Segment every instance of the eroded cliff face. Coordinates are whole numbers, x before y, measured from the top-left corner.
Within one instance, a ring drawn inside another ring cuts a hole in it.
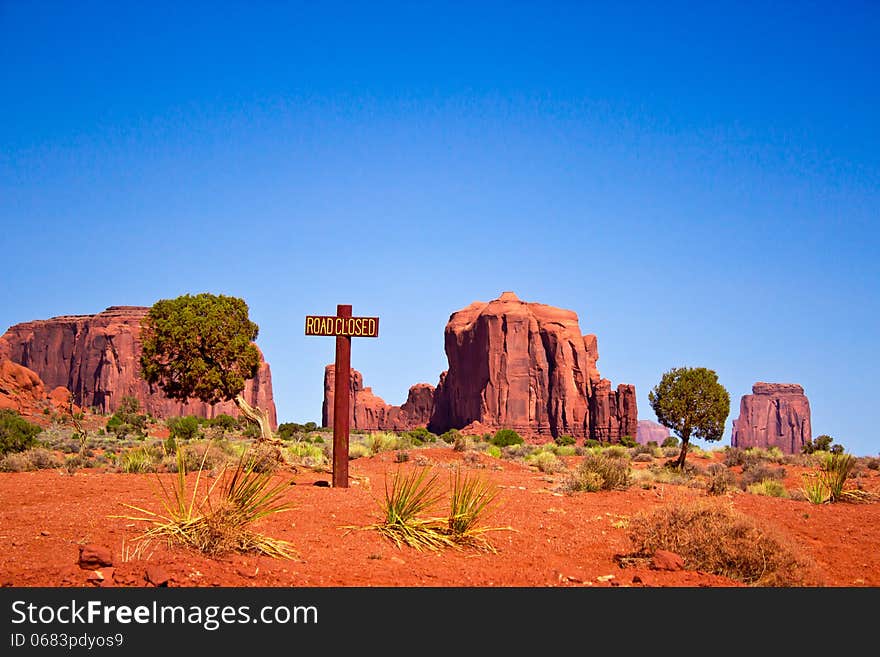
[[[410,388],[406,402],[400,406],[388,405],[383,399],[375,395],[370,387],[364,387],[362,374],[353,368],[350,372],[349,397],[350,428],[356,429],[400,431],[426,426],[433,410],[434,394],[434,387],[427,384],[416,384]],[[333,410],[335,399],[335,365],[331,364],[325,367],[324,382],[324,399],[322,407],[322,426],[333,427]]]
[[[544,304],[522,302],[513,292],[506,292],[491,302],[477,302],[451,315],[445,330],[445,346],[449,367],[435,393],[435,411],[430,424],[431,430],[437,432],[452,428],[465,428],[472,422],[491,429],[511,428],[527,436],[554,437],[561,435],[615,441],[625,435],[635,437],[637,429],[637,412],[634,386],[623,385],[613,389],[609,380],[602,378],[596,366],[598,351],[596,335],[582,335],[576,313]]]
[[[239,417],[239,411],[233,402],[224,402],[212,406],[194,399],[184,404],[166,397],[158,390],[152,391],[139,375],[140,323],[149,308],[136,306],[114,306],[94,315],[64,316],[22,323],[9,328],[0,339],[0,350],[7,358],[35,372],[47,388],[66,387],[73,395],[75,405],[105,413],[114,412],[123,396],[134,396],[140,401],[142,409],[158,418],[186,415],[213,417],[222,413]],[[243,395],[249,403],[268,410],[273,428],[277,424],[275,404],[273,398],[270,367],[261,357],[261,364],[257,376],[247,382]]]
[[[409,429],[424,425],[437,434],[453,428],[478,432],[511,428],[525,436],[539,440],[564,435],[615,442],[623,436],[636,436],[638,419],[634,386],[622,384],[613,389],[610,381],[602,378],[597,368],[598,352],[596,335],[581,335],[577,314],[572,311],[520,300],[511,292],[505,292],[498,300],[474,303],[450,316],[444,334],[449,369],[441,374],[437,388],[421,383],[410,389],[407,402],[400,407],[390,406],[363,386],[361,374],[353,371],[351,386],[351,427],[359,429]],[[333,365],[325,368],[324,425],[332,424]]]
[[[809,401],[801,385],[790,383],[773,383],[757,382],[753,386],[751,395],[744,395],[741,400],[739,417],[733,422],[732,446],[740,448],[760,447],[764,448],[777,447],[786,454],[800,453],[806,442],[812,438]]]

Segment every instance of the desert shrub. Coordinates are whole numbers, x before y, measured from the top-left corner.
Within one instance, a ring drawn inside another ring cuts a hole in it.
[[[462,452],[467,450],[471,447],[472,443],[472,439],[468,436],[462,435],[464,434],[459,434],[455,439],[453,445],[453,450],[457,452]]]
[[[357,442],[351,442],[349,445],[349,460],[355,460],[362,457],[366,457],[371,455],[370,449],[365,445],[361,443]]]
[[[576,446],[572,445],[568,445],[560,446],[554,444],[546,446],[552,453],[559,457],[566,456],[574,456],[577,452]]]
[[[764,479],[762,481],[748,485],[747,490],[751,494],[775,497],[780,497],[785,498],[789,497],[788,493],[782,482],[776,479]]]
[[[652,475],[655,483],[675,485],[692,486],[702,485],[697,482],[697,478],[705,473],[702,469],[692,463],[686,462],[682,468],[674,467],[674,462],[668,462],[663,464],[650,464],[647,469]]]
[[[637,453],[633,458],[633,462],[651,462],[655,459],[651,453],[647,453],[641,452],[643,453]]]
[[[565,469],[565,465],[553,452],[545,451],[539,451],[529,455],[526,459],[526,463],[533,466],[537,467],[541,472],[550,474],[559,472]]]
[[[244,455],[245,461],[245,466],[248,471],[259,473],[270,473],[275,471],[278,467],[284,463],[283,453],[280,448],[270,444],[262,443],[257,443],[250,448]]]
[[[781,467],[773,467],[761,462],[744,467],[741,480],[743,489],[747,489],[750,485],[759,483],[765,480],[781,480],[785,478],[786,474],[785,468]]]
[[[869,457],[871,458],[866,459],[865,463],[865,467],[870,470],[874,470],[875,471],[880,470],[880,458]]]
[[[713,463],[707,470],[707,475],[706,490],[709,495],[722,495],[727,492],[730,488],[736,484],[736,477],[730,469],[722,464],[718,463]]]
[[[485,453],[491,457],[500,459],[502,455],[502,451],[499,446],[489,444],[485,449]]]
[[[503,457],[514,460],[519,459],[523,459],[533,452],[535,450],[535,446],[523,443],[524,444],[510,445],[505,447],[501,447]]]
[[[10,410],[0,410],[0,455],[5,454],[24,451],[36,445],[36,437],[41,431],[40,427],[27,421],[17,412]]]
[[[637,553],[649,555],[661,549],[676,553],[684,559],[685,567],[728,577],[750,585],[767,586],[789,586],[802,584],[806,569],[804,562],[782,541],[749,517],[737,512],[727,505],[704,502],[681,505],[669,505],[635,515],[629,522],[630,538]]]
[[[395,463],[403,463],[409,461],[410,457],[409,452],[401,450],[396,452],[395,457]]]
[[[456,440],[461,434],[457,429],[449,429],[449,430],[440,435],[440,439],[449,444],[453,444]]]
[[[59,468],[64,462],[52,452],[44,448],[38,447],[19,452],[11,452],[5,455],[0,461],[0,471],[5,472],[19,472]]]
[[[381,452],[398,448],[399,441],[397,435],[385,432],[372,432],[364,438],[362,442],[367,448],[372,456]]]
[[[155,465],[153,456],[149,450],[145,447],[136,447],[125,452],[118,458],[118,463],[121,470],[126,473],[143,473],[155,471]]]
[[[298,440],[302,439],[306,432],[302,424],[291,422],[287,422],[278,424],[277,434],[279,439],[284,440]]]
[[[240,428],[240,423],[238,419],[227,414],[220,414],[215,417],[206,420],[205,425],[210,428],[215,430],[216,433],[222,435],[236,431]],[[279,432],[281,427],[279,425]]]
[[[165,423],[169,431],[169,435],[176,440],[181,441],[186,441],[193,440],[199,437],[200,433],[200,420],[197,416],[191,416],[175,417],[168,418]]]
[[[123,396],[116,411],[108,420],[105,428],[107,432],[112,433],[118,438],[124,438],[130,435],[141,436],[145,435],[148,419],[146,415],[140,412],[141,409],[139,400],[132,396]]]
[[[584,443],[584,447],[587,448],[601,447],[601,442],[595,439],[585,439]]]
[[[515,431],[511,429],[499,429],[493,436],[490,442],[499,447],[505,447],[515,445],[523,444],[524,442],[523,438]]]
[[[176,456],[179,451],[185,459],[185,468],[190,471],[195,471],[201,468],[210,471],[220,469],[240,456],[237,452],[228,445],[221,441],[209,441],[190,443],[170,454],[174,457],[173,463],[166,463],[169,471],[176,472]]]
[[[576,439],[569,435],[562,435],[555,438],[555,443],[560,446],[572,446],[576,444]]]
[[[802,453],[811,454],[817,451],[829,451],[833,442],[833,438],[828,435],[821,435],[813,439],[808,439],[802,448]]]
[[[568,492],[586,491],[624,489],[630,485],[630,466],[627,460],[620,458],[612,458],[605,454],[586,455],[576,470],[572,473],[564,484],[564,489]]]
[[[653,447],[649,445],[637,444],[628,450],[631,457],[634,457],[640,454],[653,454]]]
[[[675,447],[663,447],[662,450],[662,456],[666,458],[677,457],[680,452],[679,448]]]
[[[295,464],[310,468],[318,468],[324,466],[328,461],[321,445],[307,442],[294,442],[284,450],[289,461]]]
[[[636,446],[638,444],[636,440],[631,436],[624,436],[619,439],[619,444],[625,447],[631,448]]]
[[[425,427],[418,427],[416,428],[405,432],[405,435],[412,439],[415,445],[419,445],[423,443],[432,443],[437,441],[437,435],[431,432]]]
[[[670,435],[664,439],[660,445],[660,447],[665,448],[679,448],[679,440],[677,437]]]
[[[619,445],[610,445],[612,446],[605,447],[603,451],[606,456],[610,458],[624,458],[628,457],[629,453],[626,447]]]

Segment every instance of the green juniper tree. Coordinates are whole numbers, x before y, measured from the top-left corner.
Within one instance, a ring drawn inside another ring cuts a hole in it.
[[[712,370],[700,367],[696,368],[683,367],[672,369],[663,374],[660,382],[649,392],[649,401],[660,423],[674,432],[681,440],[681,451],[673,465],[680,469],[684,466],[690,438],[693,437],[708,441],[716,441],[721,439],[729,412],[730,398],[728,392],[718,381],[717,374]]]
[[[233,400],[246,418],[260,427],[261,441],[273,440],[273,435],[267,411],[250,405],[242,396],[246,381],[257,374],[260,363],[260,352],[253,342],[258,334],[258,326],[249,319],[247,305],[244,300],[228,296],[204,293],[157,301],[142,321],[142,353],[140,358],[141,374],[151,387],[158,386],[168,397],[185,402],[193,397],[209,404]]]

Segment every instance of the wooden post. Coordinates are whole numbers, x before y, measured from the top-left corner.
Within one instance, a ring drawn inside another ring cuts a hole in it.
[[[340,488],[348,488],[348,482],[350,413],[350,370],[351,336],[347,335],[336,335],[335,383],[334,398],[333,457],[332,486]],[[339,304],[337,308],[336,316],[343,318],[352,318],[352,306]]]
[[[335,372],[333,418],[333,464],[332,483],[333,487],[348,488],[348,461],[350,421],[350,358],[352,337],[378,337],[379,317],[352,317],[352,306],[338,304],[336,316],[323,316],[307,315],[305,323],[305,335],[322,336],[334,336],[336,340]]]

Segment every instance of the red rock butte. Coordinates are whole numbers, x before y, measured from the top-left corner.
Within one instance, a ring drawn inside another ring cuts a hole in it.
[[[124,395],[139,399],[143,410],[158,418],[191,415],[211,418],[223,413],[238,417],[240,413],[233,401],[212,405],[194,399],[184,403],[168,398],[157,389],[151,392],[149,386],[139,375],[139,366],[141,321],[150,309],[138,306],[113,306],[95,315],[70,315],[12,325],[0,338],[0,360],[7,359],[33,371],[47,388],[65,387],[72,393],[76,405],[103,413],[114,413]],[[243,395],[250,404],[268,410],[272,427],[277,425],[270,370],[261,353],[258,375],[247,381]]]
[[[790,383],[772,383],[758,382],[753,385],[751,395],[744,395],[741,400],[739,417],[734,421],[731,442],[732,446],[744,449],[752,447],[770,448],[777,447],[785,454],[799,454],[807,441],[811,440],[810,403],[801,385]]]
[[[637,406],[634,386],[622,384],[613,389],[610,380],[602,378],[596,366],[598,352],[596,335],[582,335],[575,312],[547,305],[522,301],[512,292],[506,292],[491,302],[475,302],[451,315],[444,331],[448,370],[441,373],[437,387],[422,383],[411,387],[406,404],[391,407],[365,387],[359,371],[351,374],[351,426],[356,429],[377,430],[402,430],[425,426],[438,434],[454,428],[469,433],[491,432],[501,428],[511,428],[535,442],[566,435],[614,442],[625,436],[637,436]],[[322,424],[331,427],[335,376],[333,364],[325,367]]]

